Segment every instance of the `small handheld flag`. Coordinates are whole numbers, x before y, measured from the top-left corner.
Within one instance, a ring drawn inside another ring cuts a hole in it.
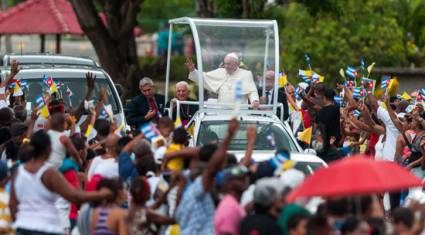
[[[159,131],[153,123],[150,122],[145,124],[140,127],[140,131],[144,134],[145,138],[152,143],[153,142],[157,139],[160,138],[160,133]]]
[[[54,82],[52,77],[51,76],[47,77],[47,75],[43,75],[43,81],[47,86],[48,87],[50,88],[50,93],[53,93],[58,92],[55,82]]]
[[[360,87],[355,87],[353,91],[353,98],[364,98],[366,96],[366,92],[364,88]]]
[[[345,72],[346,72],[346,75],[354,79],[358,76],[358,73],[356,69],[352,67],[348,66]]]
[[[368,87],[366,87],[366,88],[368,92],[369,93],[373,93],[375,88],[376,82],[376,80],[371,79],[363,77],[362,77],[361,81],[363,86],[364,84],[368,83]]]
[[[408,93],[406,92],[404,92],[400,97],[405,100],[411,100],[412,99]]]
[[[174,123],[175,128],[183,127],[182,126],[182,121],[180,116],[179,114],[176,118],[175,122]]]
[[[340,68],[339,72],[340,76],[344,78],[345,80],[346,78],[345,73],[343,68]]]
[[[344,81],[344,86],[348,88],[352,88],[356,86],[356,81],[352,80],[350,80],[346,81],[348,80]]]
[[[67,86],[67,90],[66,93],[67,91],[67,96],[70,97],[74,94],[73,93],[72,90],[68,87]]]
[[[340,96],[334,96],[334,102],[339,105],[341,105],[343,100],[344,99]]]
[[[387,89],[390,83],[391,77],[389,76],[383,76],[382,79],[381,84],[381,88],[383,89]]]
[[[367,69],[368,73],[367,77],[369,77],[372,70],[375,65],[375,62],[374,62],[368,66]]]
[[[310,127],[308,128],[303,131],[298,133],[297,139],[302,141],[308,144],[312,143],[311,142],[312,132],[312,127]]]
[[[281,72],[280,74],[279,72],[279,78],[278,83],[279,87],[284,87],[287,83],[287,75],[285,73]]]
[[[43,97],[44,96],[40,96],[36,98],[36,103],[38,107],[41,107],[45,105],[45,101]]]
[[[313,74],[314,73],[310,70],[299,70],[299,76],[311,77]]]
[[[15,96],[22,96],[23,94],[23,92],[21,88],[18,83],[16,83],[14,88],[13,95],[13,96],[17,97]]]
[[[355,117],[359,117],[361,114],[362,113],[358,110],[356,109],[352,111],[352,112]]]

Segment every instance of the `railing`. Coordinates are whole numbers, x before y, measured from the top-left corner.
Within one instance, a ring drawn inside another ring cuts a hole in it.
[[[249,104],[240,104],[238,111],[237,109],[237,114],[251,115],[255,115],[272,116],[276,114],[273,110],[274,104],[267,105],[261,104],[256,110]],[[235,114],[235,104],[225,103],[218,103],[204,102],[204,107],[202,112],[209,114]],[[170,100],[170,107],[166,109],[170,118],[173,119],[173,112],[174,103],[176,106],[176,117],[180,116],[180,105],[183,104],[200,106],[200,101],[182,101],[175,99]],[[280,109],[280,120],[283,120],[283,106],[282,102],[277,104]]]

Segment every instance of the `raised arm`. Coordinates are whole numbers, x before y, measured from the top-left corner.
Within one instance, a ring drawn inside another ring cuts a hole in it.
[[[306,105],[315,110],[320,110],[321,108],[321,106],[314,103],[310,98],[313,92],[314,88],[312,85],[307,95],[304,95],[302,89],[299,93],[299,95],[303,100]]]
[[[371,131],[374,133],[379,134],[385,134],[385,129],[381,126],[376,124],[373,120],[366,106],[362,106],[360,109],[362,117],[364,118],[365,123],[371,127]]]
[[[5,80],[1,82],[1,87],[7,87],[9,85],[11,78],[12,80],[19,71],[20,71],[19,64],[16,60],[12,60],[11,65],[10,72],[6,79]]]
[[[96,77],[95,75],[89,72],[86,75],[86,82],[87,90],[86,95],[84,100],[82,100],[75,112],[76,119],[79,120],[83,114],[84,112],[84,101],[90,99],[94,90]]]
[[[245,166],[248,167],[251,165],[252,161],[252,155],[256,138],[257,134],[257,129],[255,125],[250,125],[247,129],[247,139],[248,141],[246,150],[245,155],[240,164]]]
[[[220,146],[214,153],[208,164],[207,168],[204,172],[202,178],[202,182],[204,189],[204,191],[210,191],[211,188],[214,181],[214,179],[217,173],[221,168],[225,160],[226,154],[226,152],[231,141],[239,126],[239,122],[237,119],[233,119],[229,121],[228,129],[228,133],[227,135]]]
[[[344,86],[341,87],[344,89],[344,97],[348,100],[348,104],[349,102],[350,106],[352,106],[356,108],[358,107],[358,103],[353,99],[353,92],[352,94],[351,90]]]
[[[394,110],[391,108],[389,100],[387,96],[385,96],[384,99],[385,104],[387,108],[388,113],[391,119],[391,120],[396,128],[401,132],[405,131],[403,129],[403,128],[402,124],[398,118],[397,117]]]
[[[42,179],[43,182],[49,190],[53,191],[60,195],[70,202],[85,202],[98,201],[106,198],[112,195],[111,191],[107,189],[102,189],[99,191],[91,192],[87,192],[80,190],[72,188],[72,187],[59,172],[54,168],[49,169],[43,174]]]

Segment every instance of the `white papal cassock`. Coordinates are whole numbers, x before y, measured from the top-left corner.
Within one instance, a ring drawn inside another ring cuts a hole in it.
[[[251,103],[254,101],[259,101],[258,91],[255,85],[251,71],[239,68],[232,74],[228,74],[224,68],[220,68],[203,73],[204,81],[204,88],[214,93],[218,94],[218,103],[228,103],[232,104],[235,103],[236,93],[235,95],[237,81],[240,79],[242,80],[243,88],[243,96],[242,103],[247,103],[248,99]],[[189,73],[189,79],[197,83],[199,79],[198,76],[198,72],[199,71],[195,70]]]

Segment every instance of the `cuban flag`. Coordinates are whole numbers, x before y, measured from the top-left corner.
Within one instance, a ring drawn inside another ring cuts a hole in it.
[[[353,98],[364,98],[366,96],[366,92],[364,88],[360,87],[355,87],[353,91]]]
[[[352,88],[356,86],[356,82],[351,80],[346,81],[348,80],[344,81],[344,86],[348,88]]]
[[[21,87],[22,88],[27,86],[27,84],[28,84],[26,80],[21,79],[17,80],[13,79],[10,81],[9,88],[15,88],[15,85],[18,84],[20,88]]]
[[[43,82],[49,87],[51,87],[52,86],[54,82],[53,83],[53,79],[50,75],[49,78],[47,75],[43,75]]]
[[[383,89],[387,89],[390,83],[391,79],[391,77],[389,76],[383,76],[382,79],[381,84],[381,88]]]
[[[155,141],[156,139],[160,137],[160,133],[159,131],[153,123],[150,122],[143,125],[139,128],[140,130],[144,135],[147,140],[151,142]]]
[[[298,86],[295,88],[295,96],[297,100],[301,100],[300,91],[301,88]]]
[[[364,77],[361,79],[363,86],[366,83],[368,83],[368,87],[366,88],[368,92],[368,93],[372,93],[373,92],[375,87],[376,81],[372,79],[369,79]]]
[[[334,96],[334,100],[336,104],[341,105],[343,100],[344,99],[340,96]]]
[[[358,110],[356,109],[352,111],[352,113],[355,117],[359,117],[361,114],[362,113]]]
[[[347,76],[351,77],[352,78],[356,78],[358,75],[358,73],[356,69],[352,67],[348,66],[345,72],[346,72]]]
[[[64,83],[60,82],[57,82],[56,85],[56,87],[61,88],[64,86]]]
[[[44,106],[45,105],[45,101],[43,97],[44,96],[41,96],[37,97],[35,101],[36,101],[37,107],[39,107],[39,108]]]

